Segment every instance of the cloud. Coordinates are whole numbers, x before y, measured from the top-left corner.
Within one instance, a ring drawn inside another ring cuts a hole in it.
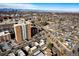
[[[22,4],[16,3],[18,4],[15,3],[11,3],[13,4],[10,3],[8,4],[0,4],[0,8],[10,8],[23,9],[34,9],[38,8],[38,6],[31,4]]]

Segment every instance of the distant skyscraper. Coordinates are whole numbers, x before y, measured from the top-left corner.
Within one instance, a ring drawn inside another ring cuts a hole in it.
[[[14,25],[14,29],[15,33],[16,41],[19,43],[24,40],[29,39],[27,40],[31,39],[31,24],[28,20],[26,23],[16,24]]]

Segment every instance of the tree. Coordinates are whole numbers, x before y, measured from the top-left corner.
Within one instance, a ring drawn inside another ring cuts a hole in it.
[[[52,50],[53,44],[51,43],[49,43],[47,47]]]

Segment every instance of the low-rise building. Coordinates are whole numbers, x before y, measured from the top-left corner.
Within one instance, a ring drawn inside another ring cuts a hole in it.
[[[25,56],[25,53],[20,49],[16,51],[18,56]]]
[[[24,47],[24,50],[28,51],[27,52],[31,49],[29,48],[31,47],[28,46]]]
[[[52,55],[51,50],[47,48],[47,49],[43,51],[46,57],[47,56],[51,56]]]
[[[36,42],[35,41],[35,46],[38,46],[40,44]]]
[[[15,56],[15,54],[14,53],[10,53],[10,54],[7,55],[9,56]]]
[[[46,47],[45,46],[44,40],[40,40],[40,42],[39,46],[42,48]]]
[[[33,54],[38,50],[36,46],[35,46],[31,48],[30,49],[30,54]]]
[[[0,42],[5,42],[10,40],[11,38],[10,33],[7,31],[2,31],[4,32],[0,32]]]

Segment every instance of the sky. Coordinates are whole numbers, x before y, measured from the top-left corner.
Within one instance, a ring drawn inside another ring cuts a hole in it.
[[[21,9],[27,9],[40,10],[46,10],[44,11],[48,10],[57,11],[61,11],[74,12],[79,12],[79,3],[7,3],[3,4],[5,3],[0,3],[0,8],[8,8]]]

